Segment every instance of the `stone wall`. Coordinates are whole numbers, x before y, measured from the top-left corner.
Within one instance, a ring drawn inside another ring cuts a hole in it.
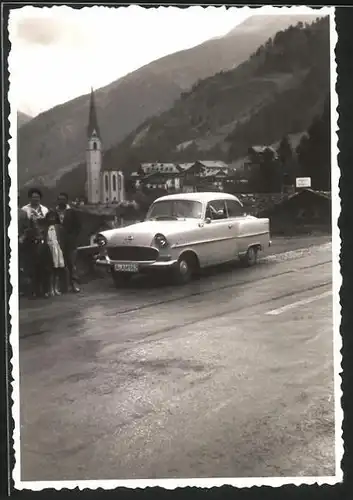
[[[271,210],[275,205],[288,198],[288,194],[275,193],[269,194],[256,194],[241,194],[237,196],[243,204],[246,212],[250,214],[255,216],[264,211]]]

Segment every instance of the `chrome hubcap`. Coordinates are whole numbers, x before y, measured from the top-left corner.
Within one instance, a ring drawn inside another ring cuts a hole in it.
[[[186,261],[182,260],[179,265],[179,267],[181,274],[185,275],[186,273],[187,275],[188,269],[188,265]]]

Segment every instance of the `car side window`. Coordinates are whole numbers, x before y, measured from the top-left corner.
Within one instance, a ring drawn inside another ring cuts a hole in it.
[[[233,217],[231,218],[242,216],[244,213],[244,209],[240,203],[238,201],[234,200],[226,200],[228,212],[228,217]]]
[[[210,202],[209,202],[206,208],[206,218],[210,218],[212,220],[219,220],[226,219],[227,217],[227,212],[224,200],[214,200]]]

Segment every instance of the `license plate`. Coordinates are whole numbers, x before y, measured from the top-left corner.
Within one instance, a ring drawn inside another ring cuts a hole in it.
[[[115,264],[114,266],[114,270],[118,272],[126,272],[137,273],[138,271],[138,264],[132,263],[123,263],[119,264]]]

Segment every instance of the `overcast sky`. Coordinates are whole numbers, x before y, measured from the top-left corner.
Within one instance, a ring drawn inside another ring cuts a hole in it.
[[[16,97],[17,108],[32,116],[90,91],[90,87],[99,88],[150,62],[163,56],[180,50],[192,47],[210,38],[222,36],[255,12],[248,8],[238,8],[212,7],[204,8],[197,6],[184,9],[173,7],[153,8],[147,9],[138,6],[120,7],[89,7],[77,9],[66,6],[43,8],[26,6],[11,11],[9,30],[12,47],[9,58],[11,78],[11,95]]]

